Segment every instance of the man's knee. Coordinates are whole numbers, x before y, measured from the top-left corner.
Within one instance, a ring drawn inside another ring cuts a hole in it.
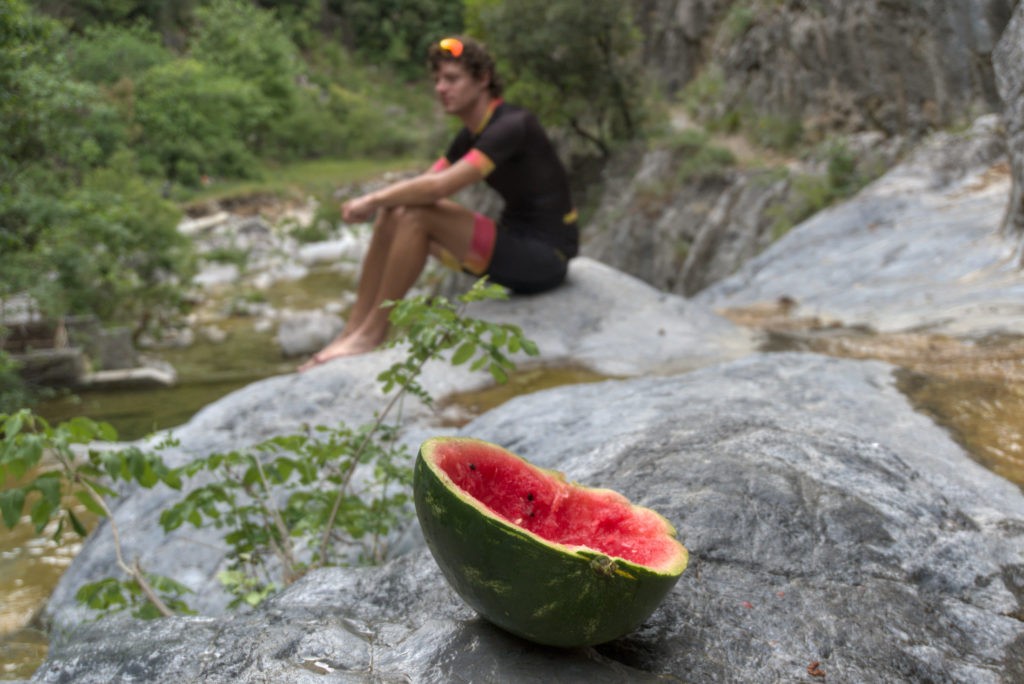
[[[380,210],[376,224],[375,229],[381,232],[392,235],[401,227],[409,223],[411,218],[407,207],[399,206],[397,207],[387,207]]]
[[[376,229],[392,239],[413,233],[426,235],[429,223],[426,208],[414,206],[399,206],[397,207],[389,207],[381,211],[377,224]]]

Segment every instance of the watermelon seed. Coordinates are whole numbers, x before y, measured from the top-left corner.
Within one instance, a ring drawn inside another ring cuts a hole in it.
[[[527,499],[528,501],[532,501],[534,500],[534,496],[533,493],[528,493]]]
[[[475,464],[470,463],[469,466],[470,470],[476,471],[476,467]]]

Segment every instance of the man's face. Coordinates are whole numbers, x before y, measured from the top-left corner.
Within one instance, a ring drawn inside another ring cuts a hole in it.
[[[439,67],[434,75],[435,81],[435,92],[445,112],[449,114],[458,115],[468,111],[475,105],[488,86],[487,78],[474,79],[466,69],[458,63],[453,61],[445,61],[440,63]]]

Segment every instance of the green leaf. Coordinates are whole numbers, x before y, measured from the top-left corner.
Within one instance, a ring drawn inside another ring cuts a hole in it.
[[[5,525],[11,530],[20,520],[25,500],[25,491],[20,488],[13,488],[0,492],[0,507]]]
[[[96,582],[86,584],[79,588],[75,595],[78,602],[96,610],[104,610],[121,609],[127,606],[128,601],[124,593],[122,583],[114,578],[105,578]]]
[[[5,440],[12,441],[20,433],[25,421],[25,411],[20,411],[6,418],[3,427],[3,435]]]
[[[39,492],[50,508],[57,509],[61,506],[62,486],[63,482],[62,477],[62,473],[56,472],[45,473],[36,478],[32,488]]]
[[[507,374],[497,363],[492,363],[489,368],[491,375],[498,384],[504,384],[509,379]]]
[[[97,502],[89,491],[81,489],[74,492],[75,497],[87,510],[99,516],[104,517],[106,514],[102,506]]]
[[[468,361],[476,353],[477,346],[473,341],[468,341],[463,343],[453,355],[451,359],[451,363],[454,367],[460,365]]]
[[[76,534],[80,537],[84,538],[89,534],[86,528],[71,509],[67,509],[67,515]]]

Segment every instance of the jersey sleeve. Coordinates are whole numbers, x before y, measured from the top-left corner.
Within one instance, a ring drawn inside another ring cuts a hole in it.
[[[467,159],[479,167],[485,176],[497,166],[501,165],[521,151],[525,138],[525,127],[522,117],[518,115],[506,115],[487,127],[476,141],[470,153],[476,157]]]

